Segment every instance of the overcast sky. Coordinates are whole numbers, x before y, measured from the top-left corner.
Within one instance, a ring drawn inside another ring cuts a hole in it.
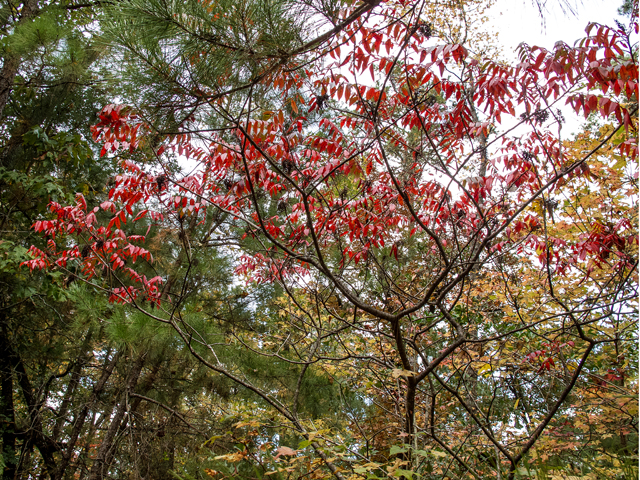
[[[516,47],[522,42],[551,49],[557,41],[561,40],[572,46],[576,40],[586,37],[585,28],[589,22],[596,22],[614,26],[617,19],[628,25],[629,19],[617,16],[617,11],[623,0],[584,0],[578,5],[574,2],[575,15],[568,12],[564,14],[560,6],[560,0],[548,0],[548,7],[545,17],[546,27],[542,26],[537,7],[533,4],[533,0],[497,0],[496,4],[489,12],[490,20],[500,32],[498,42],[504,46],[503,53],[504,57],[513,61],[517,58],[515,51]],[[563,101],[554,108],[560,108],[565,115],[566,123],[563,131],[565,135],[577,132],[584,121],[583,117],[576,115]],[[504,126],[509,127],[511,123],[507,120]]]
[[[499,42],[505,46],[503,53],[508,58],[520,42],[551,48],[557,41],[562,40],[571,45],[576,40],[585,36],[584,30],[589,22],[597,22],[612,25],[617,17],[617,9],[622,4],[622,0],[584,0],[578,4],[576,0],[572,0],[576,14],[564,13],[560,7],[560,0],[548,0],[547,11],[545,15],[546,23],[546,28],[542,27],[539,13],[532,0],[497,0],[496,6],[492,7],[489,13],[492,22],[500,31]],[[629,19],[624,20],[625,25]]]

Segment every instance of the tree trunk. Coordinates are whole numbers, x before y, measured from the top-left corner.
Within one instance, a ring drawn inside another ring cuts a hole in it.
[[[9,359],[10,355],[6,344],[3,340],[0,344],[0,373],[1,377],[0,398],[0,415],[2,415],[2,458],[4,463],[4,467],[2,475],[2,480],[13,480],[15,476],[17,464],[16,451],[16,443],[17,437],[15,421],[15,414],[13,396],[13,371],[11,363]],[[4,329],[5,316],[2,312],[2,329]],[[4,337],[4,330],[1,337]]]
[[[105,388],[106,384],[121,356],[121,352],[117,352],[107,364],[100,377],[94,387],[90,397],[75,420],[72,431],[69,438],[66,451],[63,453],[62,458],[53,480],[62,480],[73,456],[78,439],[83,428],[88,414],[91,409],[99,399]]]
[[[134,363],[129,373],[126,383],[125,388],[115,414],[112,419],[106,434],[101,443],[98,452],[91,469],[89,480],[102,480],[107,472],[116,447],[115,440],[122,421],[128,409],[128,405],[129,393],[135,388],[146,357],[146,352],[142,352],[138,357]]]
[[[41,410],[46,398],[38,398],[36,391],[33,387],[21,358],[13,348],[6,327],[6,317],[0,319],[0,350],[3,354],[3,361],[8,363],[17,380],[21,390],[29,417],[29,429],[24,433],[25,439],[22,448],[23,452],[29,450],[33,444],[41,454],[44,466],[48,475],[52,477],[56,469],[56,464],[54,453],[59,450],[59,446],[49,437],[44,434],[41,414]]]

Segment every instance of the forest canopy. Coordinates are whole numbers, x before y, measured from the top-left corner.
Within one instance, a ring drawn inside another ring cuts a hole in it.
[[[503,57],[499,37],[485,25],[492,0],[122,0],[118,1],[22,0],[0,7],[0,231],[0,463],[3,479],[329,479],[635,479],[638,475],[638,2],[624,1],[615,25],[589,23],[576,43],[557,42],[551,49],[521,43],[514,62]]]

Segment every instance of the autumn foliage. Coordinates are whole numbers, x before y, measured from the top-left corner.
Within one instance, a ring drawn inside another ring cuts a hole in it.
[[[202,363],[258,395],[267,418],[274,413],[305,444],[297,451],[280,444],[273,468],[315,472],[311,478],[443,477],[448,469],[463,478],[530,478],[575,448],[589,448],[589,434],[606,435],[625,444],[619,462],[637,452],[636,374],[628,356],[636,331],[638,239],[637,222],[637,53],[629,38],[639,29],[590,24],[576,45],[557,44],[553,50],[521,44],[516,65],[476,55],[468,45],[443,44],[421,13],[422,2],[391,1],[357,4],[343,1],[329,35],[263,65],[263,73],[234,89],[225,90],[224,78],[190,87],[178,83],[179,131],[159,132],[145,107],[106,105],[92,131],[104,154],[118,160],[120,169],[101,205],[88,205],[80,193],[74,205],[50,204],[51,216],[33,224],[47,239],[47,249],[32,248],[28,268],[73,270],[111,298],[171,325]],[[271,304],[278,318],[259,317],[262,327],[232,329],[227,335],[255,354],[283,361],[303,377],[313,371],[361,395],[361,411],[340,411],[338,427],[321,429],[299,407],[299,389],[278,396],[229,365],[216,361],[217,344],[208,343],[206,333],[184,321],[184,300],[195,258],[215,249],[232,260],[232,281],[251,292],[277,284],[281,293]],[[146,237],[164,228],[176,233],[180,250],[180,274],[149,273],[155,262]],[[242,454],[217,459],[232,464],[259,461],[257,433]],[[591,127],[573,138],[562,129],[569,114],[591,120]],[[604,460],[576,462],[583,474],[609,468]],[[107,272],[117,281],[109,287],[97,280]],[[181,52],[194,69],[197,61]],[[205,474],[222,479],[215,468]],[[213,115],[217,128],[205,126]]]

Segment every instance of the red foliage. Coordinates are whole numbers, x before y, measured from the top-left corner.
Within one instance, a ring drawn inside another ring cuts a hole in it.
[[[387,249],[397,259],[402,238],[419,234],[427,248],[445,267],[457,258],[450,245],[458,241],[469,242],[470,261],[478,261],[482,252],[497,253],[515,245],[521,255],[536,254],[542,265],[550,261],[565,269],[590,257],[603,263],[613,252],[624,266],[625,225],[596,226],[578,243],[568,246],[565,240],[537,237],[542,221],[525,210],[541,195],[559,188],[567,178],[588,174],[588,156],[567,165],[556,136],[542,127],[556,101],[565,101],[578,114],[598,113],[615,119],[629,131],[637,131],[621,95],[638,97],[637,64],[623,55],[622,32],[592,23],[586,32],[596,32],[574,47],[560,43],[553,51],[522,45],[518,65],[472,59],[462,45],[433,45],[418,30],[401,22],[392,22],[385,28],[372,29],[362,21],[352,23],[330,41],[325,67],[308,66],[303,74],[282,70],[263,80],[281,93],[284,107],[261,119],[231,122],[232,134],[212,135],[205,147],[188,133],[165,136],[154,155],[159,158],[169,151],[201,165],[191,176],[177,177],[168,171],[145,171],[145,166],[126,158],[106,201],[89,212],[81,194],[74,206],[50,205],[56,219],[36,221],[34,229],[50,237],[47,252],[32,248],[34,259],[26,263],[30,269],[65,265],[71,260],[78,262],[89,279],[100,265],[126,274],[133,283],[112,291],[111,301],[131,301],[141,294],[159,303],[158,277],[148,280],[127,264],[141,258],[151,262],[150,252],[132,243],[145,240],[126,236],[125,223],[147,217],[160,222],[166,215],[196,216],[213,207],[246,223],[244,237],[260,235],[270,244],[266,252],[243,255],[235,271],[261,282],[301,274],[312,267],[335,279],[336,272],[366,260],[371,250]],[[135,152],[152,130],[127,107],[109,105],[100,113],[100,122],[92,128],[94,138],[103,144],[102,154]],[[483,142],[504,116],[529,127],[520,137],[501,136],[490,144],[500,150],[488,160],[483,177],[464,176],[465,168],[487,153]],[[344,108],[310,128],[308,118],[328,101]],[[85,237],[89,248],[81,251],[78,244],[58,249],[55,239],[61,234]],[[636,156],[638,142],[634,137],[618,146],[622,155]],[[333,245],[340,245],[339,261],[330,267],[322,255]],[[365,72],[382,81],[371,87],[356,81]],[[391,2],[383,5],[381,14],[393,19],[399,7]],[[406,165],[398,166],[389,151],[406,151]],[[278,206],[276,214],[267,212],[263,198],[271,198]],[[106,225],[99,225],[95,215],[101,210],[111,215]],[[421,130],[421,141],[409,140],[409,130]],[[428,162],[423,158],[426,149],[437,157]],[[458,71],[460,80],[444,73],[446,69]],[[349,53],[342,53],[350,42],[355,45]],[[354,75],[355,81],[348,80],[344,68]],[[587,83],[587,90],[577,91],[576,86]],[[554,254],[548,257],[548,243],[553,245]],[[550,369],[554,360],[548,357],[545,369]],[[337,287],[352,296],[338,280]],[[573,252],[561,259],[559,251]]]

